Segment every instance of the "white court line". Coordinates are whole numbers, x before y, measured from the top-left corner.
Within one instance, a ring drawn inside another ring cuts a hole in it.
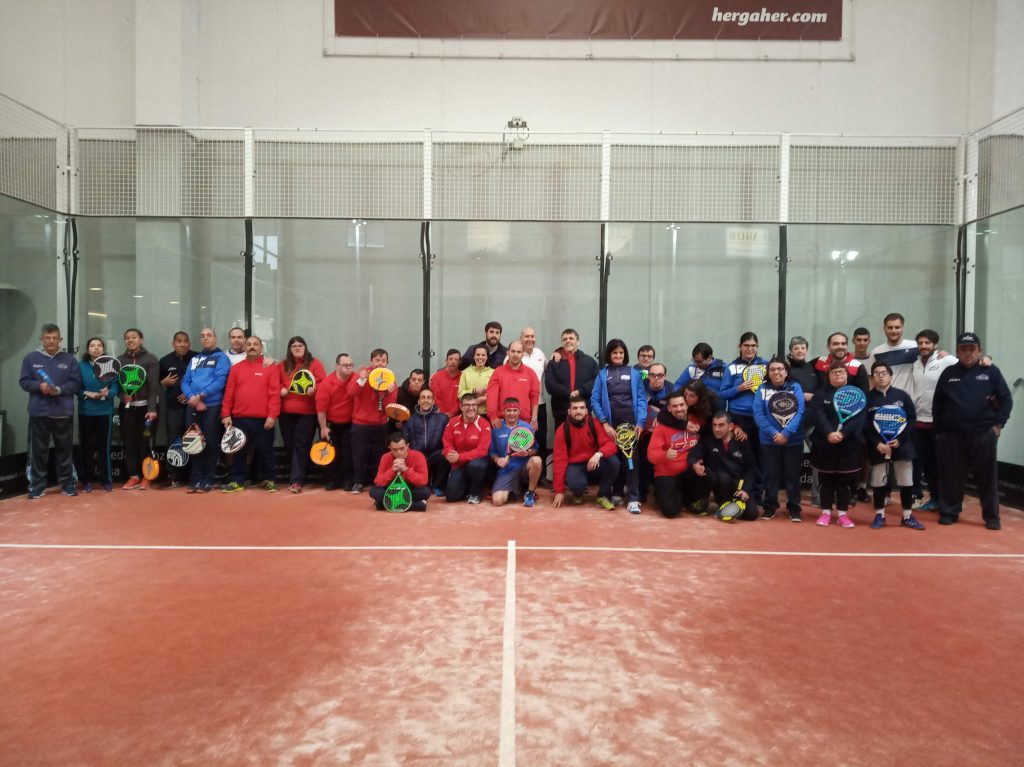
[[[516,544],[513,539],[508,542],[503,640],[501,701],[499,752],[499,767],[514,767],[516,762],[515,721],[515,642],[516,620]]]
[[[36,544],[0,542],[0,549],[43,550],[177,551],[274,552],[376,552],[398,551],[405,552],[428,551],[506,551],[508,546],[442,546],[438,545],[406,546],[371,545],[359,546],[241,546],[219,545],[116,545],[94,544]],[[639,553],[708,556],[764,556],[842,558],[955,558],[978,559],[1024,559],[1024,553],[856,552],[724,550],[610,547],[536,546],[517,546],[518,551],[563,552],[569,553],[582,552],[619,553],[628,554]]]

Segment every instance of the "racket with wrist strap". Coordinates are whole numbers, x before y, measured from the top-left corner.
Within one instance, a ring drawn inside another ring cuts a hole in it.
[[[756,392],[764,382],[767,374],[767,369],[765,365],[758,363],[746,365],[742,373],[742,380],[746,383],[751,383],[753,387],[749,390]]]
[[[291,377],[288,388],[289,393],[297,394],[303,396],[312,396],[315,392],[316,384],[315,377],[309,369],[303,368],[295,371]]]
[[[154,480],[158,478],[160,473],[160,464],[153,445],[152,438],[152,427],[153,421],[147,418],[144,423],[144,428],[143,435],[146,440],[149,453],[143,460],[142,465],[142,476],[147,480]]]
[[[238,452],[244,448],[247,442],[246,434],[239,428],[235,426],[231,426],[226,429],[222,438],[220,446],[222,452],[228,455],[232,455]]]
[[[838,418],[838,426],[837,431],[841,432],[844,424],[862,412],[867,404],[866,395],[859,387],[847,385],[837,390],[833,396],[833,406]]]
[[[310,460],[315,464],[319,466],[325,466],[333,462],[336,454],[335,448],[329,440],[320,440],[312,444],[310,451]]]
[[[184,451],[182,445],[182,439],[179,437],[174,440],[167,450],[166,455],[167,464],[175,468],[180,468],[186,465],[189,459],[189,454]]]
[[[404,479],[401,472],[399,472],[385,490],[383,498],[383,504],[386,511],[396,513],[400,513],[410,510],[413,501],[411,489]]]
[[[367,382],[373,390],[377,392],[378,400],[378,411],[383,412],[384,408],[383,401],[385,394],[395,383],[395,374],[388,368],[379,367],[370,371],[367,378]]]
[[[637,441],[637,435],[634,427],[628,423],[624,423],[615,428],[615,441],[618,448],[627,460],[628,470],[633,470],[634,466],[633,457]]]
[[[202,453],[205,447],[205,438],[198,424],[194,423],[189,426],[181,437],[182,449],[187,455],[196,455]]]
[[[123,401],[130,402],[133,400],[135,394],[145,385],[147,376],[145,368],[136,364],[127,364],[122,366],[118,374],[118,381],[121,389],[125,396]]]
[[[798,399],[792,391],[786,390],[781,390],[771,396],[768,402],[768,408],[770,413],[779,425],[780,429],[785,429],[797,414],[799,407]]]

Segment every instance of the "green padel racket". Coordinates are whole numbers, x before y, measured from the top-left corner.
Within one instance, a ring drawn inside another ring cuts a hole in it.
[[[531,449],[535,442],[535,438],[534,434],[529,428],[522,426],[516,426],[509,432],[507,444],[507,454],[511,455],[515,453],[527,451]]]
[[[396,513],[400,513],[408,511],[411,507],[413,501],[411,489],[404,479],[401,473],[397,473],[393,481],[389,484],[385,490],[383,500],[383,504],[386,511]]]

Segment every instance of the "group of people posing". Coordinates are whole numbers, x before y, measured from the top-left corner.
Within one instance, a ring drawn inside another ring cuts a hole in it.
[[[870,333],[858,327],[852,352],[845,332],[830,334],[825,355],[808,359],[808,340],[794,336],[787,357],[761,358],[756,333],[744,332],[731,363],[716,358],[709,343],[695,344],[690,362],[673,381],[651,345],[640,346],[635,364],[621,338],[608,341],[599,361],[579,350],[579,333],[568,327],[550,356],[537,347],[535,330],[527,326],[506,348],[499,322],[487,322],[482,341],[464,350],[448,349],[444,366],[431,375],[416,368],[401,382],[379,387],[373,371],[390,365],[387,350],[377,348],[359,368],[348,353],[337,354],[330,373],[301,337],[290,338],[283,361],[265,356],[262,339],[232,327],[227,351],[222,351],[213,328],[203,328],[197,352],[184,330],[174,334],[171,353],[159,359],[144,347],[141,330],[127,329],[118,363],[143,367],[145,383],[130,395],[97,376],[93,363],[106,354],[102,339],[90,338],[81,361],[62,351],[59,328],[45,324],[39,349],[25,356],[20,383],[30,396],[29,499],[44,495],[49,441],[55,445],[58,480],[65,495],[113,488],[109,453],[113,416],[118,414],[128,490],[149,488],[141,468],[161,406],[169,441],[198,428],[206,444],[184,467],[167,466],[168,485],[199,493],[212,491],[225,428],[240,429],[248,447],[229,457],[229,480],[220,491],[237,493],[252,485],[274,492],[274,427],[280,427],[292,493],[304,491],[316,436],[333,444],[335,458],[323,469],[326,490],[368,491],[380,509],[385,489],[399,473],[412,488],[414,510],[426,510],[431,495],[478,505],[488,495],[495,506],[515,500],[532,507],[551,467],[552,507],[582,503],[589,486],[597,485],[595,504],[609,511],[619,505],[638,515],[652,493],[662,516],[677,517],[686,509],[701,515],[729,505],[729,519],[773,519],[784,491],[789,520],[802,521],[800,479],[806,440],[809,444],[819,525],[855,526],[847,513],[858,492],[875,506],[872,528],[885,527],[890,485],[898,487],[901,526],[923,531],[914,509],[938,510],[940,524],[955,524],[961,512],[968,469],[973,471],[987,528],[1000,529],[995,444],[1013,405],[1007,385],[973,333],[960,334],[954,355],[940,351],[938,333],[923,329],[913,341],[903,338],[904,318],[894,312],[883,319],[886,341],[869,352]],[[872,424],[875,410],[896,405],[907,414],[907,429],[886,440]],[[836,393],[850,384],[865,392],[868,406],[843,418],[833,402]],[[81,473],[71,459],[73,400],[79,400]],[[781,419],[770,402],[783,391],[795,406]],[[529,447],[508,444],[514,429],[535,435]],[[555,431],[549,450],[548,415]],[[923,503],[925,483],[932,498]]]

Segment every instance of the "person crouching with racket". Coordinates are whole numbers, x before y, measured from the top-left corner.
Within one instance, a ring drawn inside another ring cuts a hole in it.
[[[497,473],[492,489],[492,502],[494,506],[503,506],[511,496],[522,494],[524,507],[533,507],[536,502],[536,491],[542,469],[542,460],[537,454],[533,427],[527,422],[520,419],[520,402],[518,398],[508,396],[503,403],[504,420],[492,429],[491,444],[489,458],[497,467]],[[524,484],[528,489],[522,492]]]
[[[411,504],[406,509],[413,511],[426,511],[430,490],[428,483],[428,470],[426,458],[421,452],[411,449],[402,432],[393,432],[388,438],[388,451],[381,457],[377,473],[369,492],[377,510],[400,511],[407,510],[397,505],[388,508],[386,495],[395,484],[399,476],[411,492]]]
[[[913,461],[916,456],[911,438],[912,426],[916,419],[916,410],[911,396],[905,391],[892,386],[892,369],[887,363],[876,361],[870,369],[874,388],[867,394],[867,410],[865,437],[869,450],[875,516],[870,528],[877,529],[885,526],[885,508],[890,476],[894,476],[899,490],[902,509],[901,526],[916,530],[925,530],[924,526],[912,514],[914,496],[913,485]]]
[[[647,399],[643,376],[639,370],[630,367],[628,350],[622,339],[612,339],[607,343],[604,355],[605,367],[600,370],[595,381],[591,397],[591,408],[606,434],[617,443],[620,454],[620,476],[613,487],[613,501],[618,500],[617,489],[627,496],[627,510],[632,514],[641,514],[639,480],[639,469],[633,459],[633,453],[647,417]]]
[[[710,423],[710,434],[702,434],[699,442],[688,457],[696,476],[704,478],[719,507],[714,516],[723,521],[730,522],[738,519],[752,521],[759,517],[756,505],[746,506],[750,496],[744,488],[752,483],[754,468],[752,453],[755,448],[749,440],[740,440],[735,437],[731,415],[725,411],[718,411],[712,417]]]
[[[276,492],[273,444],[274,440],[274,428],[281,409],[280,381],[277,369],[264,367],[263,344],[259,337],[251,336],[244,341],[246,358],[231,367],[221,407],[221,421],[224,428],[236,427],[245,434],[247,444],[253,447],[253,460],[260,485],[266,492]],[[247,477],[247,451],[241,449],[230,457],[230,481],[221,489],[227,493],[244,491]]]
[[[774,358],[767,365],[767,381],[755,392],[754,415],[758,427],[760,460],[764,489],[762,519],[773,519],[779,506],[778,496],[780,487],[786,491],[789,520],[793,522],[802,522],[800,477],[803,452],[805,401],[802,388],[798,383],[788,381],[789,365],[784,359]]]
[[[588,411],[586,398],[580,393],[570,395],[566,420],[556,428],[553,455],[553,470],[552,481],[555,494],[552,505],[555,509],[561,507],[567,490],[573,497],[573,503],[580,504],[589,484],[598,484],[597,505],[606,510],[614,510],[614,505],[611,500],[612,486],[618,476],[620,468],[617,445]]]
[[[826,384],[817,390],[809,406],[810,422],[814,427],[810,456],[811,466],[819,472],[821,513],[816,525],[827,526],[831,523],[831,510],[834,503],[838,513],[838,524],[845,528],[854,528],[854,524],[847,514],[853,486],[860,472],[863,453],[864,405],[866,401],[862,391],[858,402],[854,392],[862,390],[848,385],[848,374],[845,361],[836,359],[830,362]]]

